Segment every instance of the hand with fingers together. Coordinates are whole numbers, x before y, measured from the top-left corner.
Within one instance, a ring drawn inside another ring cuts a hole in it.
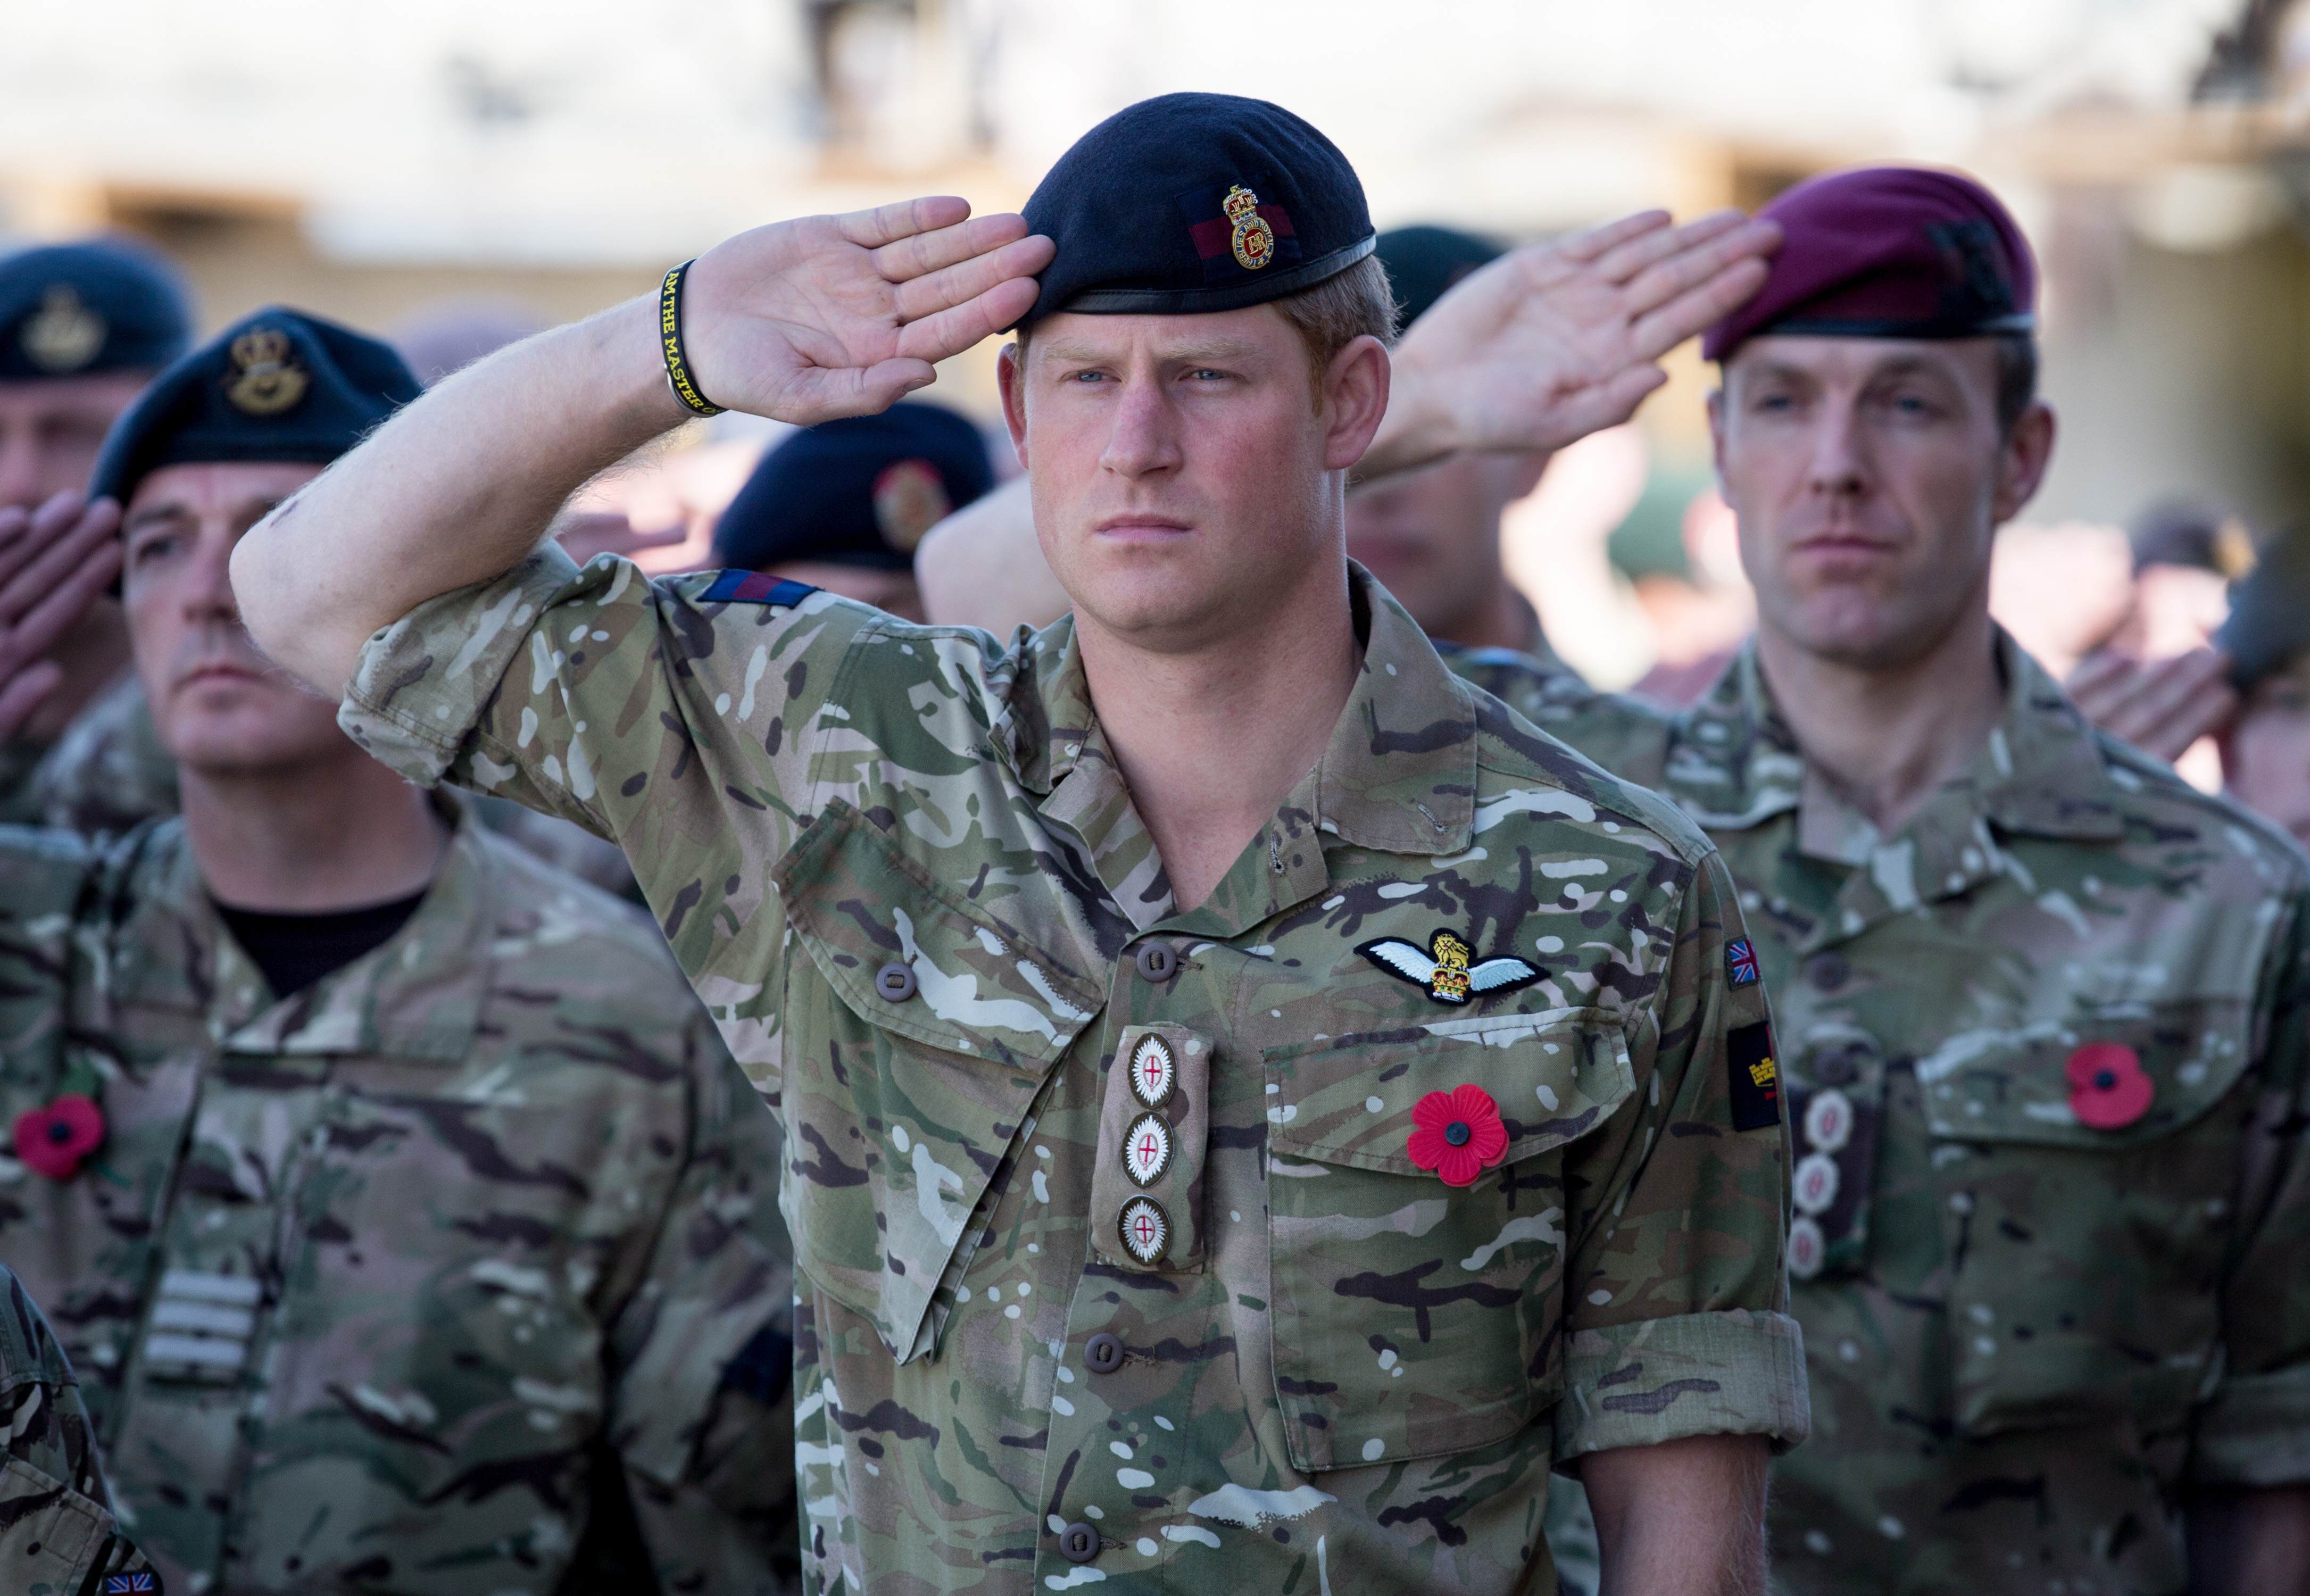
[[[48,655],[120,571],[119,507],[108,499],[85,506],[76,493],[59,493],[30,512],[13,507],[0,508],[0,742],[16,736],[45,698],[62,684],[65,672]]]
[[[880,411],[934,380],[934,365],[1011,325],[1034,303],[1034,277],[1052,258],[1050,239],[1027,236],[1025,221],[1015,214],[970,218],[967,201],[936,196],[839,216],[817,216],[766,226],[734,237],[698,258],[684,286],[682,320],[687,354],[699,386],[718,404],[802,425]]]
[[[2239,701],[2228,678],[2229,657],[2213,648],[2200,648],[2158,661],[2141,661],[2106,648],[2085,657],[2063,684],[2079,710],[2097,727],[2168,762],[2179,759],[2200,738],[2219,732],[2235,717]]]
[[[1780,241],[1778,227],[1726,210],[1678,227],[1657,210],[1636,215],[1559,240],[1512,251],[1454,287],[1405,334],[1394,357],[1394,397],[1386,421],[1357,472],[1365,481],[1463,452],[1549,452],[1626,420],[1646,395],[1666,380],[1658,360],[1747,300],[1765,282],[1767,257]]]

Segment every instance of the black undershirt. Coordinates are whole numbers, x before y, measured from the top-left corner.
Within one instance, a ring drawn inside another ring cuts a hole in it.
[[[325,914],[288,914],[241,909],[215,901],[215,907],[236,941],[259,967],[277,998],[291,996],[383,945],[408,922],[425,895],[422,891],[388,903]]]

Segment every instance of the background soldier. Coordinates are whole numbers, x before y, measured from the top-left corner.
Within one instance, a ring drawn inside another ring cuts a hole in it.
[[[10,629],[0,665],[11,686],[0,698],[0,820],[36,820],[35,768],[71,721],[126,673],[128,643],[118,605],[103,593],[111,572],[87,556],[114,550],[113,526],[101,508],[83,515],[79,499],[108,429],[153,374],[185,352],[190,320],[177,273],[151,250],[109,239],[28,249],[0,259],[0,560],[15,554],[43,559],[22,609],[0,615]],[[152,759],[157,776],[142,768],[121,772],[123,781],[168,780],[165,759]]]
[[[1991,534],[2029,499],[2051,455],[2054,417],[2034,396],[2033,262],[2011,220],[1984,189],[1954,173],[1875,168],[1805,183],[1766,208],[1787,235],[1765,289],[1709,335],[1724,382],[1711,403],[1719,471],[1759,601],[1759,633],[1710,694],[1673,723],[1612,700],[1554,731],[1629,778],[1656,785],[1708,827],[1738,880],[1785,1047],[1798,1149],[1790,1256],[1818,1419],[1812,1443],[1776,1466],[1772,1522],[1776,1578],[1796,1592],[2297,1591],[2310,1555],[2310,1457],[2301,1444],[2310,1349],[2295,1300],[2310,1271],[2310,1196],[2298,1138],[2305,1106],[2306,861],[2285,837],[2089,724],[1986,613]]]
[[[95,491],[126,500],[123,590],[139,672],[180,775],[185,812],[92,852],[59,834],[17,831],[0,839],[0,1099],[18,1149],[0,1205],[0,1250],[48,1304],[90,1389],[114,1479],[144,1545],[179,1591],[354,1587],[436,1595],[584,1587],[670,1590],[765,1592],[794,1531],[777,1408],[789,1281],[765,1174],[777,1156],[769,1124],[646,922],[499,841],[360,753],[321,704],[266,667],[241,629],[225,566],[242,531],[417,391],[390,349],[332,324],[276,308],[252,316],[168,371],[119,422],[95,472]]]
[[[2234,588],[2231,612],[2216,641],[2228,658],[2238,706],[2235,719],[2220,735],[2227,794],[2288,830],[2298,842],[2310,848],[2310,536],[2297,530],[2271,538],[2256,565]]]
[[[925,618],[914,571],[915,551],[931,526],[988,492],[993,475],[985,441],[973,423],[941,405],[905,401],[879,414],[831,420],[788,436],[767,454],[721,516],[713,538],[715,563],[814,585],[917,622]]]
[[[37,1305],[7,1267],[0,1264],[0,1588],[28,1596],[110,1596],[110,1592],[161,1592],[161,1583],[115,1521],[92,1429],[72,1368]]]
[[[1750,1589],[1764,1455],[1806,1425],[1777,1269],[1783,1137],[1759,986],[1727,973],[1740,924],[1712,857],[1682,822],[1454,681],[1409,618],[1344,561],[1343,479],[1385,422],[1391,312],[1355,175],[1312,127],[1261,101],[1177,94],[1123,112],[1081,140],[1029,202],[1056,244],[946,200],[763,229],[723,245],[641,300],[447,381],[244,542],[235,577],[265,643],[295,669],[347,692],[346,723],[418,776],[489,782],[620,837],[686,968],[792,1128],[788,1201],[806,1292],[797,1370],[818,1580],[1018,1591],[1132,1578],[1342,1591],[1546,1585],[1535,1518],[1550,1464],[1576,1458],[1600,1508],[1606,1557],[1635,1589]],[[650,584],[621,562],[526,554],[564,493],[711,396],[799,421],[880,406],[932,377],[931,361],[1024,317],[1002,381],[1041,532],[1076,615],[1006,654],[985,633],[910,627],[832,596],[739,572]],[[1559,423],[1627,409],[1659,379],[1648,359],[1750,291],[1770,230],[1640,220],[1579,239],[1545,263],[1568,293],[1619,308]],[[1448,425],[1388,445],[1405,464],[1453,450]]]

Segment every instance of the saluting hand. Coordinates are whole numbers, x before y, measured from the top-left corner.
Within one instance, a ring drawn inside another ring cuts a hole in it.
[[[1391,412],[1358,475],[1371,478],[1457,452],[1549,452],[1627,419],[1644,397],[1666,380],[1658,359],[1746,300],[1766,280],[1765,256],[1779,245],[1778,226],[1725,210],[1676,227],[1664,211],[1637,214],[1557,241],[1514,250],[1454,287],[1408,331],[1395,352]]]
[[[766,226],[732,238],[699,258],[683,284],[684,350],[699,390],[715,403],[802,425],[880,411],[934,380],[934,365],[1008,325],[1031,306],[1038,289],[1032,279],[1053,257],[1051,239],[1027,235],[1025,220],[1011,213],[971,219],[967,201],[934,196],[838,216],[818,216]]]
[[[61,666],[46,657],[120,570],[119,507],[109,499],[84,506],[78,493],[56,494],[30,513],[14,506],[0,509],[0,742],[15,736],[65,678]]]

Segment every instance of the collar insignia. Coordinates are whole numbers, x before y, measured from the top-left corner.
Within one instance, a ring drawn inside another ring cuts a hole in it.
[[[1542,971],[1518,958],[1494,957],[1472,964],[1475,953],[1472,942],[1450,929],[1437,929],[1431,937],[1427,951],[1402,939],[1388,938],[1363,944],[1355,950],[1389,974],[1426,989],[1432,1002],[1455,1006],[1465,1005],[1476,998],[1518,989],[1541,979]]]
[[[306,394],[309,379],[305,370],[294,360],[288,334],[273,328],[258,327],[234,340],[229,352],[235,371],[226,383],[226,397],[238,410],[255,417],[272,417],[293,408]]]
[[[109,326],[104,317],[82,305],[72,286],[58,283],[45,290],[40,309],[24,321],[19,338],[27,358],[42,371],[60,376],[80,370],[96,359],[105,341]]]
[[[1222,201],[1222,210],[1232,225],[1231,244],[1234,257],[1243,268],[1256,271],[1272,262],[1275,252],[1275,235],[1270,223],[1258,214],[1258,200],[1255,193],[1239,185],[1233,185]]]

